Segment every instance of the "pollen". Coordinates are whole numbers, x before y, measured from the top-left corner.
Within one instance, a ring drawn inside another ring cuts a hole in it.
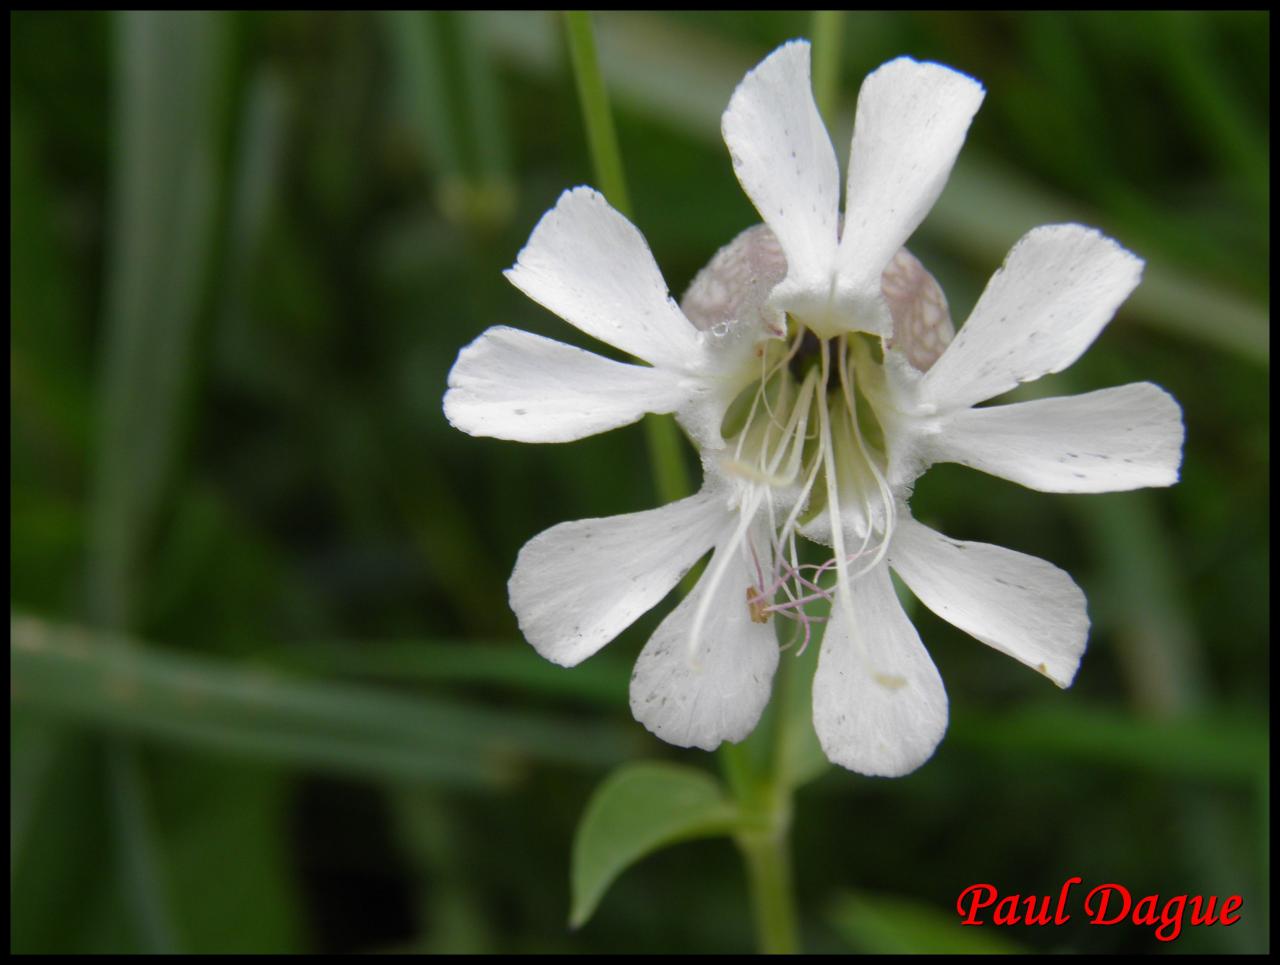
[[[768,604],[763,595],[758,592],[755,587],[749,585],[746,589],[746,595],[748,611],[753,622],[761,624],[767,623],[770,617]]]

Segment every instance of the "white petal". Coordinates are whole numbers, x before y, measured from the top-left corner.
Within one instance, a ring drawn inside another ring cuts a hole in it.
[[[896,528],[890,550],[890,563],[918,599],[942,618],[990,646],[1041,672],[1062,688],[1071,685],[1086,645],[1089,625],[1084,594],[1067,573],[1044,560],[993,545],[951,539],[911,519],[903,517]]]
[[[701,493],[657,509],[625,515],[561,523],[532,538],[521,550],[508,586],[511,604],[524,636],[542,656],[564,666],[573,666],[592,655],[660,601],[715,540],[727,520],[722,498]]]
[[[946,730],[948,714],[947,696],[937,669],[897,599],[886,565],[880,565],[836,593],[850,593],[849,607],[837,595],[823,641],[813,686],[814,726],[824,751],[834,764],[871,776],[900,776],[915,770],[931,756]]]
[[[554,208],[543,216],[506,277],[524,293],[581,330],[621,350],[653,364],[687,370],[695,365],[699,354],[696,329],[686,319],[670,295],[650,249],[640,232],[591,188],[581,187],[564,192]]]
[[[924,397],[940,408],[967,406],[993,397],[1023,383],[1066,368],[1090,345],[1140,280],[1143,262],[1110,239],[1090,228],[1070,224],[1039,227],[1027,233],[1013,248],[1001,269],[993,276],[966,323],[924,379],[921,387]]]
[[[449,375],[443,410],[450,423],[468,434],[526,442],[567,442],[638,421],[646,412],[671,413],[689,398],[694,389],[679,375],[669,371],[616,362],[566,344],[515,329],[500,326],[491,328],[462,350]]]
[[[792,308],[789,298],[818,292],[824,305],[830,291],[838,235],[839,173],[835,154],[813,97],[810,78],[810,47],[806,41],[792,41],[780,47],[749,73],[737,87],[722,118],[722,132],[741,185],[781,245],[789,271],[779,290],[781,308]]]
[[[928,213],[943,189],[972,119],[984,97],[983,87],[972,78],[938,64],[920,63],[904,57],[883,65],[866,78],[859,93],[846,192],[844,223],[839,247],[840,297],[868,312],[879,298],[881,273]]]
[[[1150,383],[1135,383],[1074,396],[963,410],[948,418],[930,446],[935,461],[959,463],[1046,492],[1108,492],[1174,484],[1178,479],[1184,433],[1179,405],[1167,392]]]
[[[691,646],[690,636],[699,602],[709,591],[709,577],[722,553],[740,555],[741,549],[722,540],[707,570],[692,593],[662,622],[639,656],[631,679],[630,702],[634,717],[659,738],[677,746],[712,750],[724,741],[740,742],[754,729],[768,701],[780,653],[772,621],[758,624],[751,620],[745,593],[754,576],[736,559],[729,560],[729,570],[714,589],[709,611],[696,646]]]

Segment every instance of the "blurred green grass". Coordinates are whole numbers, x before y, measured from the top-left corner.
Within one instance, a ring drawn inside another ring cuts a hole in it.
[[[640,428],[558,448],[466,438],[443,422],[439,402],[455,352],[489,324],[509,323],[571,341],[575,335],[501,280],[532,226],[563,188],[591,180],[587,149],[557,18],[545,14],[26,13],[11,14],[11,950],[18,951],[258,950],[747,951],[746,893],[724,842],[690,844],[628,872],[582,931],[567,933],[569,841],[589,792],[613,761],[644,755],[709,766],[706,756],[666,749],[628,719],[628,667],[656,615],[574,672],[543,665],[521,640],[506,604],[505,582],[520,544],[555,521],[644,509],[655,501]],[[960,319],[1012,242],[1033,224],[1074,219],[1101,227],[1148,260],[1144,284],[1055,393],[1149,378],[1182,401],[1188,432],[1182,483],[1167,492],[1052,498],[947,466],[921,480],[916,511],[953,535],[1011,546],[1065,566],[1088,592],[1094,631],[1077,684],[1063,695],[922,611],[917,618],[953,699],[953,732],[924,771],[892,784],[832,772],[800,795],[795,849],[806,945],[814,951],[880,946],[892,937],[844,921],[847,909],[943,908],[976,879],[1041,893],[1072,873],[1149,889],[1244,894],[1245,918],[1237,928],[1193,931],[1169,950],[1138,930],[1080,928],[1009,936],[1040,951],[1259,951],[1268,948],[1267,841],[1269,564],[1269,17],[1267,13],[848,14],[834,140],[845,155],[858,79],[899,53],[944,61],[983,80],[989,93],[947,191],[911,246],[940,278]],[[808,32],[808,13],[598,14],[600,43],[637,219],[676,293],[721,244],[754,219],[718,138],[718,117],[740,75],[779,42]]]

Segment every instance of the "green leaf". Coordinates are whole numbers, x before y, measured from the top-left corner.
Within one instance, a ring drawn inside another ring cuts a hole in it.
[[[1019,944],[989,928],[965,927],[955,914],[921,901],[855,892],[840,895],[832,905],[827,916],[830,923],[855,951],[867,954],[1015,954],[1026,951]]]
[[[648,762],[624,766],[602,783],[589,803],[577,831],[573,845],[571,883],[572,896],[571,927],[579,927],[590,918],[609,886],[630,865],[660,848],[684,840],[734,832],[739,822],[739,813],[716,780],[702,770],[662,763]]]

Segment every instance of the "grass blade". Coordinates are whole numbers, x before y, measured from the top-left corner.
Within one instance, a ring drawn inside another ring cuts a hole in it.
[[[11,789],[10,793],[11,841],[11,888],[17,870],[32,818],[41,805],[41,798],[61,747],[61,732],[45,723],[15,716],[11,720]]]
[[[253,347],[249,301],[249,290],[253,266],[278,194],[291,105],[283,77],[263,67],[250,80],[238,126],[236,155],[230,179],[227,227],[222,259],[221,298],[215,342],[221,364],[228,372],[249,373],[255,379],[267,381],[273,376]]]
[[[569,671],[538,656],[527,643],[514,641],[489,644],[473,642],[448,643],[429,641],[390,641],[311,644],[287,649],[282,661],[279,650],[264,654],[264,659],[289,667],[340,678],[364,677],[372,680],[408,683],[473,685],[508,687],[514,692],[576,702],[580,705],[610,711],[626,705],[631,662],[605,653]]]
[[[489,709],[457,701],[387,693],[383,690],[322,681],[136,645],[121,637],[15,615],[11,620],[11,668],[14,706],[126,733],[299,766],[399,780],[416,779],[466,785],[494,784],[513,776],[513,769],[530,761],[586,767],[610,766],[633,756],[643,737],[636,728],[593,722],[589,728],[568,720],[530,713]]]
[[[608,96],[601,71],[590,14],[584,11],[566,11],[564,16],[569,49],[593,167],[601,190],[612,206],[629,218],[633,216],[623,170],[622,161]]]
[[[117,826],[118,870],[125,899],[137,917],[144,947],[153,951],[173,952],[177,947],[168,898],[168,890],[161,879],[161,864],[150,822],[150,814],[136,749],[131,742],[113,741],[108,749],[109,794]]]
[[[181,398],[190,374],[191,350],[203,277],[212,241],[214,219],[216,98],[221,61],[222,18],[218,13],[121,13],[118,22],[117,155],[115,159],[114,220],[107,271],[107,303],[94,488],[89,539],[90,565],[89,608],[95,622],[119,627],[128,624],[141,550],[151,529],[175,448]]]
[[[379,14],[389,44],[396,78],[396,96],[406,124],[417,138],[419,148],[446,183],[463,178],[464,166],[461,149],[451,116],[441,54],[440,13],[398,10]]]
[[[1204,715],[1182,717],[1167,721],[1144,720],[1114,709],[1093,707],[1074,699],[1069,703],[1054,701],[1028,703],[1002,715],[953,712],[949,738],[987,753],[1025,753],[1062,760],[1075,760],[1091,765],[1110,765],[1181,778],[1222,781],[1250,786],[1269,757],[1266,729],[1257,722]]]
[[[125,626],[132,620],[142,550],[153,527],[176,446],[179,405],[190,374],[191,349],[214,224],[217,95],[222,64],[223,14],[143,11],[117,15],[117,136],[113,193],[114,223],[107,275],[107,310],[95,472],[89,534],[88,612],[98,625]],[[145,946],[154,952],[174,949],[174,935],[151,834],[145,791],[132,748],[119,742],[110,746],[108,760],[120,869]]]

